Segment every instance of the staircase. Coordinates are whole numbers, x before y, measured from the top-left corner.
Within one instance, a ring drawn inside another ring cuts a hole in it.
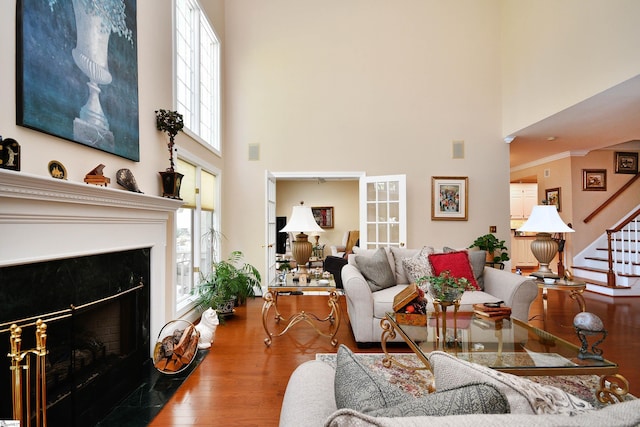
[[[572,266],[576,279],[586,282],[588,290],[612,296],[640,296],[640,209],[637,209],[615,227],[610,229],[580,254],[574,258],[575,265]]]

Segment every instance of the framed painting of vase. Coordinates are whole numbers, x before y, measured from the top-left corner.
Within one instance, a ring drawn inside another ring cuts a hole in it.
[[[136,0],[17,0],[17,45],[16,63],[17,95],[17,124],[26,127],[139,162],[138,88]]]

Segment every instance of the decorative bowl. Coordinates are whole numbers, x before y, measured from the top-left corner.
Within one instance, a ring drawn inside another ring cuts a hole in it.
[[[554,284],[556,280],[555,278],[543,278],[545,284],[550,285]]]

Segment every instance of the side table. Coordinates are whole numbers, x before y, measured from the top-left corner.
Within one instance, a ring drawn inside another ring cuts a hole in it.
[[[578,304],[581,312],[586,312],[586,304],[583,295],[583,293],[586,288],[586,283],[579,281],[561,279],[557,279],[554,284],[547,284],[543,281],[538,279],[537,282],[539,288],[542,289],[543,311],[543,324],[546,331],[546,326],[548,303],[548,291],[552,290],[568,292],[571,299],[575,300]]]
[[[264,340],[265,345],[270,346],[272,342],[272,338],[281,336],[288,332],[290,328],[303,321],[309,324],[318,334],[329,338],[333,346],[336,346],[338,342],[335,337],[338,331],[340,324],[340,314],[339,299],[340,295],[337,290],[335,280],[332,276],[324,282],[312,278],[308,283],[298,283],[294,282],[292,272],[286,275],[286,283],[281,286],[269,286],[263,298],[264,302],[262,310],[262,318],[263,326],[267,336]],[[327,292],[330,311],[326,317],[321,317],[303,310],[293,314],[287,318],[282,315],[278,308],[278,297],[279,293],[295,292],[302,292],[303,296],[305,291],[310,292]],[[276,324],[285,323],[278,331],[272,332],[269,327],[269,313],[272,307],[274,311],[274,319]],[[330,326],[328,331],[324,332],[318,328],[317,323],[322,323],[329,322]]]

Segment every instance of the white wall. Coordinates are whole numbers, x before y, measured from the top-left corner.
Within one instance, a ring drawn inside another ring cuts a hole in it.
[[[503,135],[507,135],[539,121],[637,75],[640,68],[640,38],[638,34],[638,17],[640,13],[640,3],[636,0],[544,0],[527,1],[516,0],[503,0],[503,80],[502,84],[503,104]]]
[[[466,246],[478,235],[487,233],[490,225],[497,225],[500,237],[507,239],[509,223],[509,181],[508,148],[501,138],[500,77],[500,3],[496,1],[440,1],[332,0],[321,2],[309,0],[234,0],[226,3],[226,86],[227,112],[224,154],[227,167],[225,171],[225,207],[234,213],[224,215],[228,249],[242,249],[254,263],[261,264],[264,239],[264,171],[366,171],[367,175],[407,174],[409,247],[424,244]],[[430,221],[431,176],[469,176],[469,221]],[[465,140],[466,159],[452,160],[452,140]],[[260,161],[248,161],[248,144],[260,144]]]

